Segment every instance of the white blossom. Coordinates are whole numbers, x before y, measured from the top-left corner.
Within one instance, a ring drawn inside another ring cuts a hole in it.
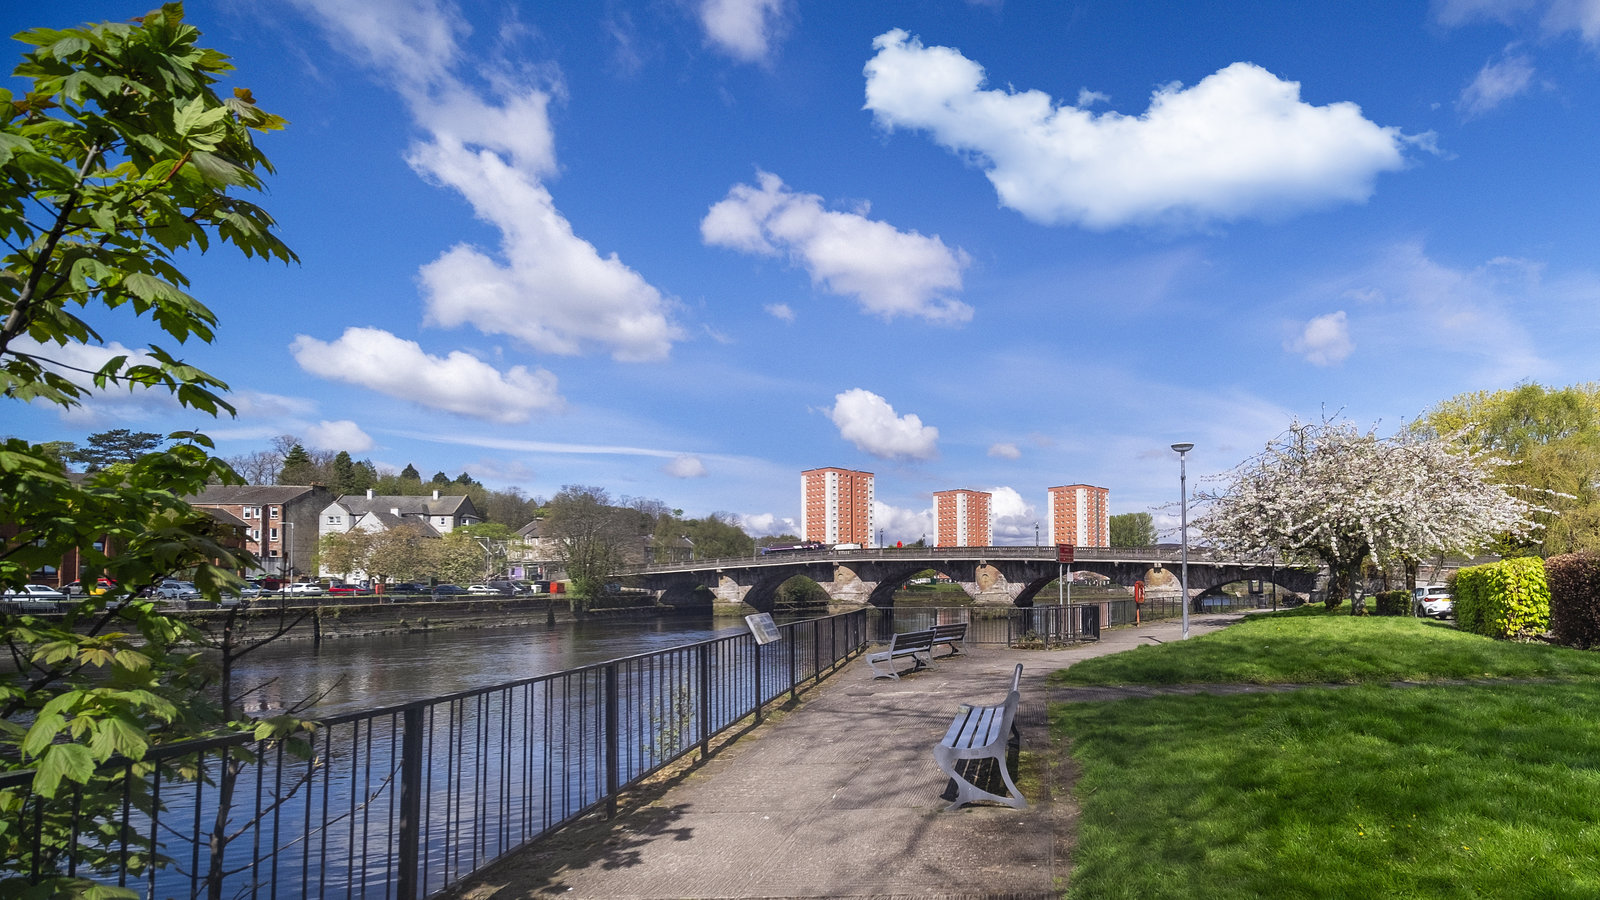
[[[1211,543],[1234,553],[1317,557],[1331,569],[1337,585],[1369,556],[1386,565],[1440,554],[1472,552],[1499,535],[1525,536],[1537,527],[1531,514],[1539,509],[1488,478],[1491,470],[1504,462],[1480,452],[1456,451],[1447,437],[1423,438],[1403,432],[1387,439],[1343,421],[1295,422],[1259,454],[1218,478],[1222,489],[1196,493],[1204,511],[1193,521]]]

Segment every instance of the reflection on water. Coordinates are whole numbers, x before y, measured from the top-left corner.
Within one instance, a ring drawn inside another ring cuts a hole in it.
[[[651,620],[610,620],[497,628],[400,633],[324,640],[318,648],[308,641],[277,641],[248,654],[236,665],[235,684],[255,689],[245,700],[246,710],[254,716],[321,695],[313,709],[322,716],[373,709],[495,685],[567,669],[746,631],[743,620],[677,616]]]

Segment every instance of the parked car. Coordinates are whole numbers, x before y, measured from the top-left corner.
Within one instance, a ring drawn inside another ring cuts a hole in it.
[[[335,583],[328,586],[327,593],[337,595],[358,595],[372,593],[367,589],[358,586],[341,583]]]
[[[476,595],[509,596],[511,592],[503,590],[499,587],[491,584],[480,583],[467,586],[467,593]]]
[[[285,585],[283,589],[287,594],[310,595],[321,595],[325,592],[321,584],[313,582],[302,582]]]
[[[60,590],[69,596],[100,595],[116,589],[116,581],[101,576],[90,586],[86,588],[82,581],[73,581],[64,586]]]
[[[1453,598],[1447,586],[1441,585],[1417,586],[1413,591],[1414,601],[1414,610],[1417,615],[1444,619],[1453,616]]]
[[[154,598],[165,601],[184,601],[201,598],[201,594],[192,582],[172,580],[165,580],[155,587],[151,593]]]
[[[431,593],[435,599],[446,598],[465,595],[469,593],[468,589],[454,584],[440,584],[433,587]]]
[[[0,594],[0,600],[15,610],[38,612],[54,612],[60,608],[59,604],[68,599],[65,593],[46,585],[29,583],[14,589],[9,589]]]
[[[420,583],[410,582],[399,582],[385,586],[385,594],[429,593],[430,589],[428,585]]]

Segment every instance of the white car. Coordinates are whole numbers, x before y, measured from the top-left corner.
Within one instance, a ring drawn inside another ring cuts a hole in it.
[[[503,592],[499,589],[486,584],[472,584],[467,587],[467,593],[475,595],[501,595]]]
[[[1417,615],[1444,619],[1453,616],[1453,599],[1448,587],[1441,585],[1417,586],[1413,591],[1414,601],[1414,609]]]
[[[61,591],[46,585],[29,583],[14,589],[7,589],[0,598],[13,608],[25,611],[57,611],[58,602],[68,600],[67,595]]]
[[[308,582],[302,583],[293,583],[285,586],[284,591],[289,594],[314,595],[322,595],[325,591],[320,583]]]

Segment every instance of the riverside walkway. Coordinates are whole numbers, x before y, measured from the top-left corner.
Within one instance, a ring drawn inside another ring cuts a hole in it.
[[[1177,621],[1104,631],[1101,641],[1064,650],[1030,651],[977,647],[900,680],[875,680],[860,658],[807,693],[794,708],[780,711],[687,772],[659,787],[632,792],[616,819],[580,822],[485,869],[445,895],[460,900],[511,900],[524,897],[643,898],[1059,898],[1066,888],[1076,813],[1064,753],[1048,752],[1048,704],[1080,698],[1076,689],[1048,687],[1046,675],[1078,661],[1143,645],[1182,639]],[[1017,662],[1025,664],[1018,718],[1025,752],[1034,754],[1022,781],[1029,809],[980,805],[945,813],[944,780],[930,753],[962,701],[1001,701]],[[1204,614],[1191,620],[1192,636],[1226,627],[1245,614]]]

